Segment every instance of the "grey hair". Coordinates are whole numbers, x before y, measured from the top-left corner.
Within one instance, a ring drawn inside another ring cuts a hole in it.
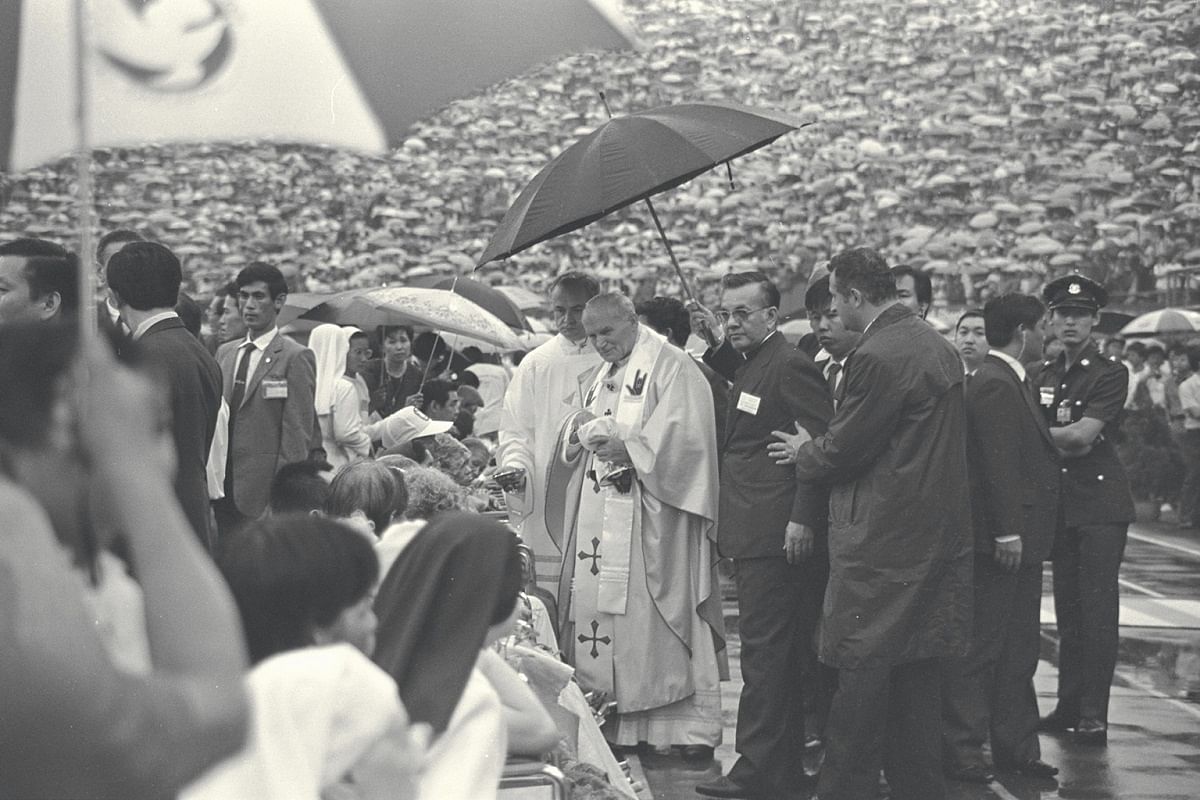
[[[637,321],[637,313],[635,305],[629,297],[617,292],[608,292],[597,295],[588,301],[584,310],[593,314],[606,313],[618,318],[622,318]]]
[[[465,499],[464,492],[454,480],[441,471],[430,467],[415,466],[404,469],[404,477],[409,495],[405,516],[409,519],[429,519],[438,514],[447,511],[464,509]]]

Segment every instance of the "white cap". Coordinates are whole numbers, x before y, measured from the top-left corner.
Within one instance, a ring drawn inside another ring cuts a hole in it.
[[[414,439],[446,432],[452,427],[453,422],[431,420],[428,416],[413,406],[407,406],[387,417],[384,421],[381,438],[384,447],[389,449],[406,443]]]

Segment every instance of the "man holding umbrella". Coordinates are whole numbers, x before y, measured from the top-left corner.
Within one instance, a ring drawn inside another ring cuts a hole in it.
[[[1042,293],[1051,312],[1050,325],[1065,349],[1057,358],[1033,365],[1030,375],[1055,443],[1063,457],[1060,523],[1053,555],[1054,595],[1060,641],[1058,702],[1054,711],[1041,720],[1040,730],[1059,733],[1073,729],[1077,741],[1100,744],[1106,743],[1109,692],[1117,658],[1119,601],[1118,576],[1129,525],[1136,518],[1125,472],[1110,438],[1119,426],[1130,376],[1122,364],[1102,356],[1090,336],[1108,296],[1103,287],[1081,274],[1072,274],[1049,283]]]

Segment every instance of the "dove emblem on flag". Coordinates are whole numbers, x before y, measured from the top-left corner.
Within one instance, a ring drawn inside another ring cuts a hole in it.
[[[155,90],[173,92],[195,89],[210,81],[231,59],[234,39],[233,28],[226,6],[216,0],[96,0],[95,26],[97,52],[128,79]]]

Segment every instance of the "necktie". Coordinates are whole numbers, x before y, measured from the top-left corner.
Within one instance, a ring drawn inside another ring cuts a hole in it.
[[[836,397],[836,391],[838,380],[838,376],[842,368],[840,363],[831,360],[826,369],[826,379],[830,390],[831,396]]]
[[[230,406],[230,421],[232,422],[244,398],[251,355],[255,351],[255,346],[252,342],[244,345],[242,356],[236,371],[232,392]]]

